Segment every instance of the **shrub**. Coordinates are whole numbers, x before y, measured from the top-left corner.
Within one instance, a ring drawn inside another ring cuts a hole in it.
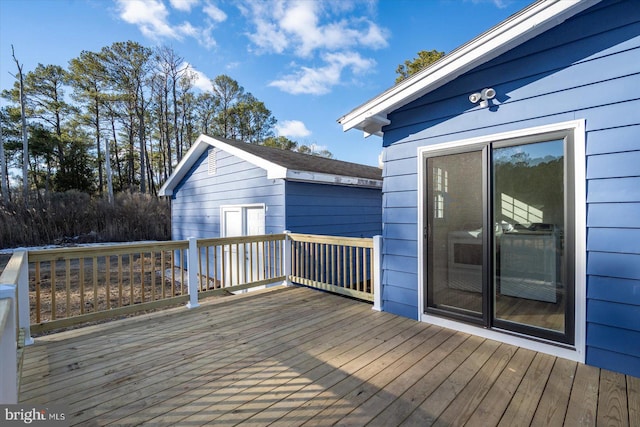
[[[22,201],[0,203],[0,248],[49,244],[150,240],[170,240],[170,202],[149,195],[136,193],[121,193],[116,196],[113,206],[102,198],[93,198],[85,193],[71,190],[63,193],[51,193],[48,197],[30,201],[29,207],[25,207]]]

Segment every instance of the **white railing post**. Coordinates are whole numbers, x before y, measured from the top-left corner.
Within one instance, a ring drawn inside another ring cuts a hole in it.
[[[199,307],[198,298],[198,278],[199,254],[197,246],[197,239],[191,236],[188,240],[189,244],[188,253],[188,285],[189,301],[186,306],[188,309]]]
[[[17,347],[16,324],[16,288],[12,285],[6,285],[0,284],[0,301],[9,301],[9,308],[8,313],[5,312],[5,319],[0,318],[0,404],[16,404],[18,399],[17,380]]]
[[[374,267],[373,276],[373,283],[374,301],[372,309],[378,311],[382,311],[382,286],[381,282],[382,278],[382,247],[383,241],[382,236],[377,235],[373,237],[373,263]]]
[[[285,230],[284,233],[285,236],[284,239],[283,251],[282,251],[284,271],[285,281],[286,286],[292,286],[291,278],[292,272],[292,243],[289,230]]]
[[[28,253],[27,251],[22,252],[17,252],[13,254],[21,256],[21,263],[19,269],[19,273],[17,287],[18,309],[18,316],[19,328],[24,330],[25,336],[25,345],[31,345],[35,342],[30,333],[30,310],[29,287]]]

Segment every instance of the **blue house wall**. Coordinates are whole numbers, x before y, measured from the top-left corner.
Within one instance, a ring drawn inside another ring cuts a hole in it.
[[[382,234],[382,201],[380,189],[373,189],[289,181],[286,185],[286,224],[288,230],[293,232],[350,237],[370,237]]]
[[[389,114],[391,125],[384,127],[383,218],[384,229],[383,280],[383,310],[412,318],[418,318],[418,222],[418,147],[579,119],[586,119],[587,237],[587,342],[586,363],[640,376],[640,8],[635,0],[622,1],[610,0],[601,3],[489,62],[461,76],[444,86]],[[467,96],[485,87],[492,87],[498,93],[493,107],[483,108],[470,104]]]
[[[265,230],[266,234],[281,233],[285,228],[284,181],[269,179],[265,170],[219,149],[217,154],[215,175],[208,175],[208,152],[213,148],[208,148],[176,187],[172,199],[172,237],[175,241],[191,237],[208,238],[220,237],[220,206],[262,203],[266,204],[265,221]]]
[[[265,218],[265,233],[270,234],[280,233],[286,230],[298,233],[317,234],[351,237],[369,237],[382,234],[382,198],[380,189],[290,181],[267,178],[267,171],[222,150],[217,150],[216,175],[208,175],[208,159],[209,148],[197,161],[176,187],[172,199],[172,236],[175,241],[191,237],[206,238],[220,237],[220,207],[224,205],[238,205],[264,203],[266,207]]]

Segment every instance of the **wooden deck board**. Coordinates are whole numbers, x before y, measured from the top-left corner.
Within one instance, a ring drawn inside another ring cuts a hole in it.
[[[535,354],[533,351],[519,348],[516,353],[502,372],[484,398],[479,404],[473,414],[470,416],[466,426],[471,427],[482,427],[486,425],[496,425],[499,421],[516,391],[532,361]]]
[[[322,363],[319,359],[338,357],[347,352],[353,357],[360,352],[367,352],[365,336],[367,331],[372,331],[377,327],[382,326],[382,322],[374,321],[364,318],[360,325],[357,321],[352,323],[349,333],[342,334],[338,337],[332,337],[334,341],[327,341],[327,333],[307,347],[301,345],[286,353],[279,354],[278,358],[288,362],[284,364],[278,364],[278,370],[259,371],[247,376],[243,383],[234,382],[234,393],[210,393],[193,402],[201,406],[203,411],[215,404],[216,410],[220,410],[222,402],[232,400],[238,404],[228,411],[233,411],[236,407],[255,399],[264,394],[269,394],[271,400],[274,395],[273,390],[279,386],[299,377],[299,375],[311,376],[321,368],[330,366]],[[167,414],[151,421],[155,422],[176,422],[180,420],[176,414]],[[403,321],[387,323],[389,329],[388,333],[390,337],[401,329]],[[199,418],[203,414],[197,414],[194,418]],[[396,329],[394,323],[399,325],[400,329]],[[380,331],[383,337],[386,331]],[[239,378],[237,372],[233,378]],[[246,400],[242,402],[243,395]],[[179,413],[180,408],[176,408]]]
[[[399,333],[392,338],[379,340],[375,335],[367,339],[375,345],[368,351],[355,358],[338,362],[335,366],[339,367],[316,381],[323,386],[319,389],[316,384],[303,388],[300,395],[291,397],[300,401],[305,395],[305,403],[316,410],[327,406],[327,397],[337,398],[345,394],[354,387],[358,385],[400,356],[426,340],[426,335],[432,335],[433,331],[423,328],[416,328],[410,327]],[[289,403],[284,401],[266,410],[256,416],[251,422],[259,423],[262,418],[269,417],[273,419],[279,419],[295,408],[288,408]]]
[[[627,390],[628,396],[629,418],[629,426],[640,426],[640,378],[633,377],[627,376]]]
[[[382,426],[405,425],[597,425],[640,425],[640,379],[619,374],[372,310],[371,305],[305,288],[288,288],[205,302],[195,310],[179,308],[42,337],[26,349],[20,398],[23,403],[60,404],[68,408],[68,418],[72,425],[231,425],[260,426],[323,425]]]
[[[597,425],[620,426],[628,426],[629,424],[627,395],[626,390],[626,379],[624,375],[606,370],[602,370],[600,374],[600,388],[598,406]]]
[[[565,421],[567,425],[586,426],[595,426],[598,400],[599,378],[600,370],[592,366],[584,365],[578,365],[576,371],[576,376],[574,380],[566,416]]]
[[[546,384],[551,372],[555,358],[548,355],[538,353],[534,358],[516,392],[509,403],[498,425],[502,427],[521,426],[529,426],[534,415]]]
[[[564,422],[572,384],[575,374],[577,363],[564,359],[556,359],[554,365],[542,396],[532,422],[532,426],[562,426]]]

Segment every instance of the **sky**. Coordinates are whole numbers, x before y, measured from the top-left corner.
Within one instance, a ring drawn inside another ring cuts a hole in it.
[[[12,57],[12,45],[25,73],[32,70],[39,64],[66,66],[84,50],[96,52],[114,42],[132,40],[149,47],[166,45],[174,49],[199,76],[196,85],[200,90],[210,90],[210,79],[226,73],[266,105],[277,120],[276,134],[287,137],[299,143],[329,150],[337,159],[376,166],[382,147],[382,138],[374,136],[364,139],[362,132],[355,130],[344,132],[336,120],[394,85],[397,65],[416,56],[420,50],[452,51],[530,4],[532,0],[175,0],[0,0],[0,90],[9,89],[14,83],[17,69]]]

